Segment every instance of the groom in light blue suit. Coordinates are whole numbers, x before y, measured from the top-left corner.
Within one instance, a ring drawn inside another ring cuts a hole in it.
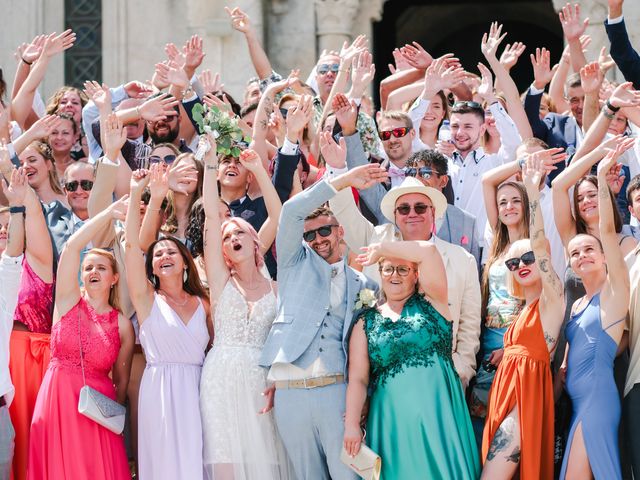
[[[341,188],[334,179],[330,184],[326,179],[292,198],[283,205],[276,242],[279,286],[278,313],[262,351],[260,365],[269,368],[269,380],[275,383],[274,413],[277,426],[298,480],[354,480],[358,477],[340,461],[340,454],[343,442],[348,340],[357,301],[365,299],[370,292],[363,293],[364,289],[377,290],[376,284],[348,266],[343,259],[341,245],[343,230],[330,210],[321,206]]]

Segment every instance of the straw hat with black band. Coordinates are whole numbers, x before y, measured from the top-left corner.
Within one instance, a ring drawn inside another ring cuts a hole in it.
[[[447,201],[445,196],[437,189],[423,185],[419,180],[413,177],[406,177],[400,185],[391,189],[383,198],[381,202],[381,210],[384,216],[391,222],[395,224],[395,215],[396,203],[399,197],[407,194],[416,193],[422,194],[430,198],[434,208],[434,215],[435,219],[439,219],[445,214],[447,207]]]

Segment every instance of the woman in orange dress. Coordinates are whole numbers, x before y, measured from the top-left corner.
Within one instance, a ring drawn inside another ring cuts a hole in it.
[[[518,240],[511,245],[505,264],[511,272],[509,283],[514,296],[524,297],[526,304],[518,318],[510,326],[504,336],[504,355],[498,368],[489,396],[489,403],[482,445],[483,467],[482,479],[511,479],[519,468],[520,480],[544,480],[553,478],[553,447],[554,417],[553,388],[550,370],[550,353],[554,347],[562,324],[564,308],[563,286],[553,269],[548,251],[539,199],[539,185],[545,171],[552,169],[552,158],[560,149],[550,149],[530,155],[523,169],[523,179],[529,198],[531,240]]]

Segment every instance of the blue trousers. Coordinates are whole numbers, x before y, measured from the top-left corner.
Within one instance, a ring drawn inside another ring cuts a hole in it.
[[[274,411],[277,428],[295,472],[298,480],[355,480],[359,477],[340,461],[340,453],[343,445],[344,425],[344,416],[346,405],[346,383],[310,389],[286,389],[276,390],[274,402]]]
[[[7,406],[0,407],[0,480],[8,480],[10,476],[14,451],[14,446],[15,432],[9,415],[9,411]]]

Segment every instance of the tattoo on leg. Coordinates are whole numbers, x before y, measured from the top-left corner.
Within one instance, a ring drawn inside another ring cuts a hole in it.
[[[517,464],[520,462],[521,452],[519,447],[516,447],[511,454],[507,458],[507,462],[511,462]]]
[[[487,460],[491,462],[499,452],[503,452],[506,448],[511,442],[512,438],[512,434],[509,427],[505,425],[504,421],[497,431],[491,444],[489,451],[487,455]]]

